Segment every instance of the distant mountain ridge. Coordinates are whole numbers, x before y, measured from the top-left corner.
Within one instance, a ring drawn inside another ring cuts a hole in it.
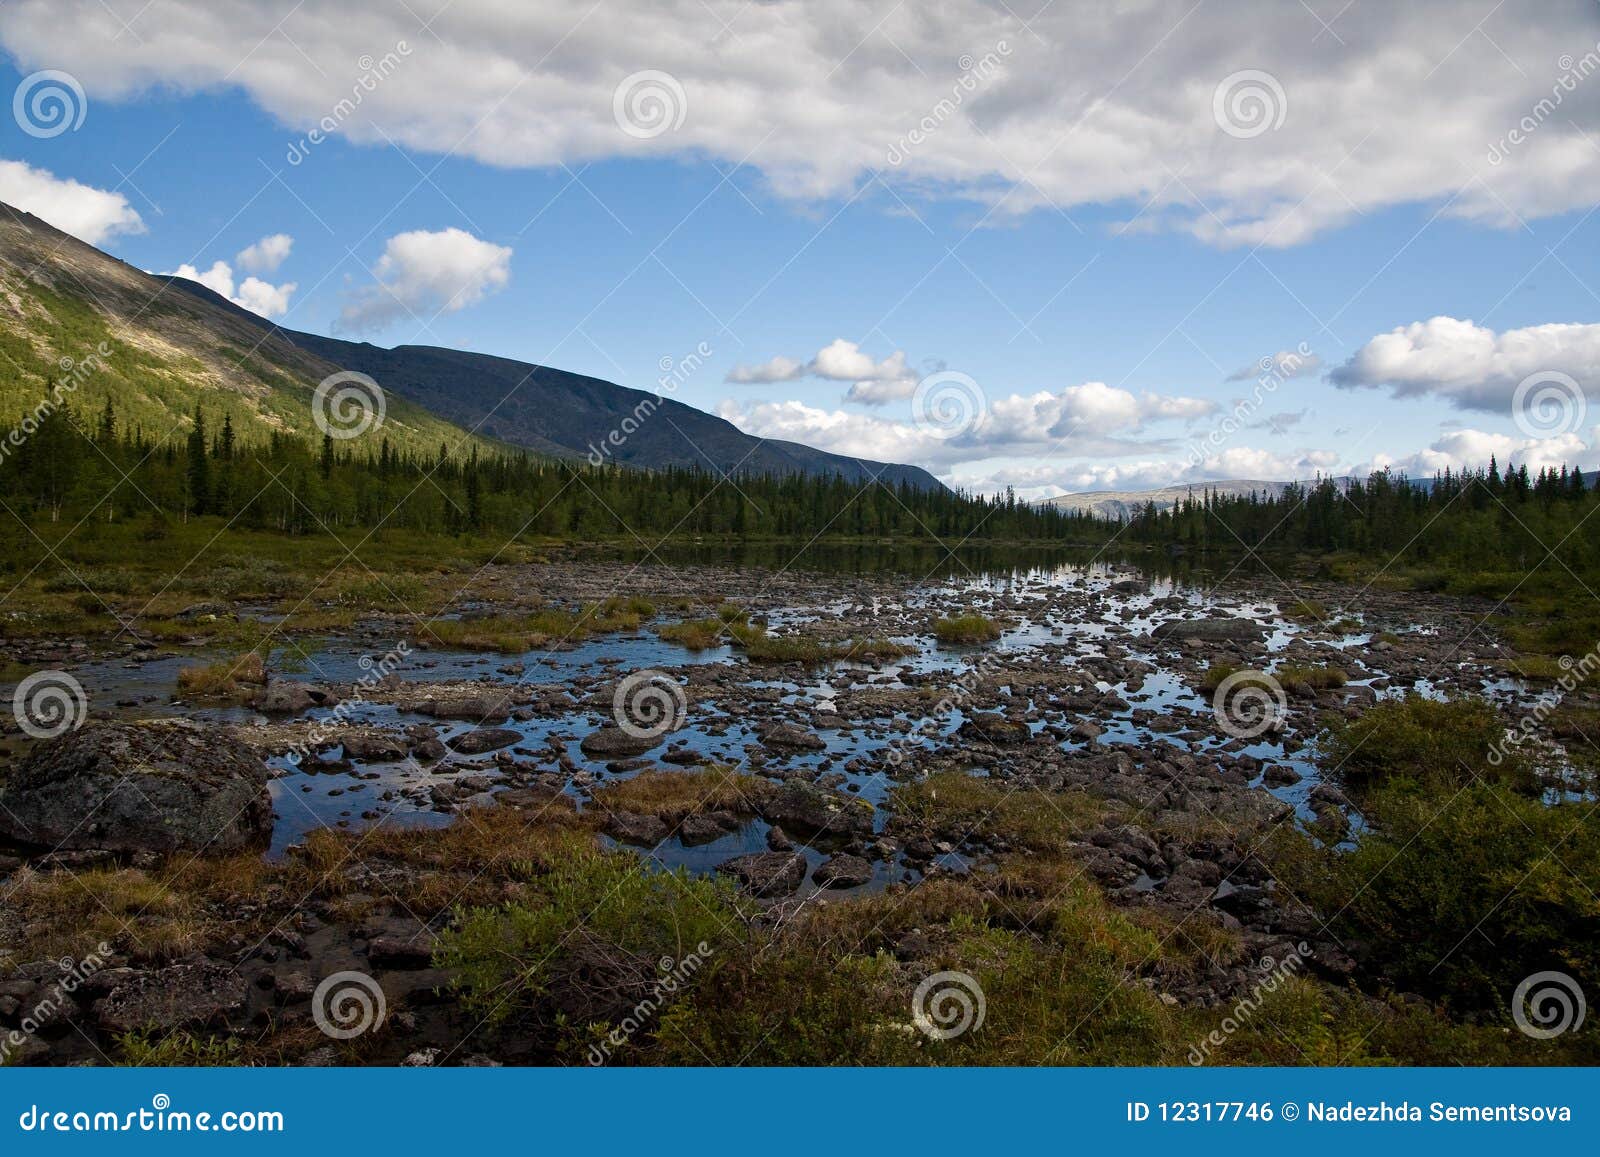
[[[1153,502],[1157,510],[1169,510],[1189,498],[1201,499],[1208,493],[1230,496],[1247,496],[1253,492],[1275,498],[1291,485],[1314,486],[1314,481],[1289,482],[1258,480],[1220,480],[1184,484],[1143,491],[1108,491],[1075,493],[1044,500],[1041,504],[1068,510],[1086,511],[1107,518],[1126,520]]]
[[[919,489],[945,489],[932,474],[916,466],[889,464],[834,454],[795,442],[756,438],[721,418],[656,393],[621,386],[605,380],[502,357],[441,347],[405,345],[389,348],[296,331],[274,325],[194,282],[173,278],[174,286],[230,309],[253,324],[323,360],[371,376],[384,389],[454,423],[490,438],[554,457],[616,463],[642,468],[693,467],[718,473],[839,475],[854,483],[878,479],[892,486],[905,482]]]
[[[187,427],[198,404],[216,421],[225,412],[245,440],[277,432],[316,438],[311,397],[319,381],[343,369],[374,377],[386,394],[383,434],[398,448],[433,454],[443,441],[455,446],[471,430],[469,440],[490,449],[511,445],[565,460],[606,459],[637,468],[695,467],[715,473],[839,475],[855,483],[874,479],[937,491],[945,488],[925,469],[833,454],[797,443],[756,438],[718,417],[666,397],[590,377],[495,356],[427,346],[379,347],[284,329],[188,279],[150,275],[10,205],[0,204],[0,366],[0,421],[19,420],[75,365],[93,359],[94,371],[75,375],[69,403],[81,412],[96,412],[110,399],[124,428],[140,427],[156,439]]]

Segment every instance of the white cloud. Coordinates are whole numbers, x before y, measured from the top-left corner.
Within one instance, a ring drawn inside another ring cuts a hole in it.
[[[1162,459],[1148,458],[1112,463],[1075,462],[1058,464],[981,464],[954,469],[945,480],[952,485],[988,494],[1013,486],[1030,502],[1064,493],[1115,491],[1136,492],[1173,486],[1232,480],[1297,481],[1335,473],[1340,458],[1331,450],[1306,449],[1289,454],[1278,454],[1246,447],[1231,447],[1200,465],[1190,465],[1185,458]]]
[[[1570,432],[1547,438],[1524,438],[1466,428],[1452,431],[1422,450],[1403,456],[1378,455],[1358,469],[1362,476],[1374,470],[1387,468],[1414,478],[1428,478],[1444,470],[1480,469],[1486,467],[1492,455],[1501,467],[1526,465],[1532,475],[1547,467],[1576,466],[1588,471],[1600,465],[1600,427],[1590,429],[1587,443],[1579,433]]]
[[[778,355],[763,363],[755,365],[737,364],[726,378],[727,382],[737,384],[763,384],[796,380],[805,375],[806,364],[798,360]]]
[[[1155,422],[1196,417],[1212,412],[1214,404],[1198,399],[1149,394],[1138,395],[1097,381],[1050,392],[987,398],[984,420],[971,430],[952,437],[912,419],[908,406],[902,419],[819,408],[797,400],[744,404],[730,400],[722,403],[717,412],[747,432],[764,437],[798,441],[831,451],[883,461],[914,462],[938,469],[1005,456],[1042,455],[1059,460],[1081,457],[1107,458],[1142,452],[1179,452],[1178,443],[1168,439],[1136,437]]]
[[[99,245],[118,234],[144,232],[144,222],[122,194],[81,184],[75,180],[58,178],[49,172],[20,161],[0,160],[0,200],[35,216],[91,245]]]
[[[1353,6],[1318,17],[1304,5],[1235,0],[1164,0],[1125,6],[1110,20],[1094,5],[1053,4],[1021,16],[986,0],[891,6],[848,0],[637,0],[594,13],[591,0],[554,0],[512,7],[501,0],[458,0],[433,16],[425,34],[404,6],[303,5],[288,13],[271,0],[169,0],[139,13],[136,38],[101,0],[13,0],[0,39],[22,66],[68,69],[97,100],[165,86],[187,91],[242,89],[298,136],[357,91],[356,60],[393,51],[397,62],[331,129],[355,142],[453,153],[504,166],[544,166],[622,155],[703,156],[763,171],[779,194],[804,198],[848,195],[876,172],[904,195],[958,195],[1012,214],[1041,206],[1114,205],[1146,227],[1185,229],[1214,244],[1292,244],[1362,214],[1405,203],[1439,204],[1447,214],[1502,225],[1589,205],[1600,182],[1600,156],[1585,139],[1599,120],[1593,92],[1584,88],[1493,164],[1490,151],[1554,92],[1561,55],[1592,51],[1596,35],[1591,6],[1569,3],[1468,11],[1456,0]],[[645,139],[622,132],[614,121],[612,93],[624,78],[647,67],[672,74],[686,95],[681,126]],[[1222,131],[1214,117],[1214,97],[1223,79],[1248,68],[1269,72],[1282,90],[1282,124],[1244,140]],[[957,103],[961,56],[995,64]]]
[[[845,397],[845,401],[876,407],[911,398],[915,393],[918,383],[917,377],[908,375],[896,378],[862,380],[853,384]]]
[[[880,362],[863,352],[856,343],[840,338],[819,350],[808,365],[808,372],[815,376],[836,381],[887,381],[906,378],[907,372],[905,353],[898,351]]]
[[[236,263],[248,273],[274,273],[289,255],[293,244],[293,239],[289,234],[277,233],[263,238],[236,254]]]
[[[920,379],[908,366],[905,353],[898,350],[882,360],[876,360],[856,343],[837,337],[806,361],[779,355],[757,365],[737,364],[724,380],[733,384],[767,384],[799,380],[805,377],[852,383],[844,401],[875,407],[912,398]]]
[[[1321,369],[1323,362],[1317,354],[1286,350],[1281,350],[1250,365],[1241,367],[1227,376],[1227,382],[1233,382],[1268,378],[1279,382],[1315,374]]]
[[[414,317],[425,323],[436,314],[458,312],[508,285],[513,249],[492,244],[454,227],[438,231],[415,230],[390,237],[373,271],[378,284],[351,295],[340,314],[341,327],[360,332],[375,331],[403,318]]]
[[[1548,324],[1496,333],[1471,321],[1442,316],[1398,328],[1370,340],[1329,376],[1336,384],[1348,387],[1390,387],[1396,397],[1436,395],[1461,408],[1507,413],[1517,385],[1531,374],[1551,371],[1568,374],[1584,387],[1600,378],[1600,324]]]
[[[168,275],[195,281],[236,304],[269,319],[281,316],[288,311],[291,297],[298,285],[290,281],[276,286],[254,276],[245,278],[236,288],[233,270],[227,262],[216,260],[209,269],[202,271],[187,263],[183,264],[174,272]]]

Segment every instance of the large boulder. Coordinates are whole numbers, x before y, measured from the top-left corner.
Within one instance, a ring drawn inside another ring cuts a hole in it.
[[[791,894],[804,882],[809,865],[804,857],[798,853],[758,852],[739,856],[718,865],[717,872],[734,877],[743,889],[760,898],[774,898]]]
[[[126,723],[94,723],[37,746],[0,786],[0,837],[16,843],[62,850],[230,853],[266,845],[272,832],[272,806],[267,787],[269,772],[260,759],[224,729],[171,719]]]
[[[875,811],[871,804],[859,798],[828,790],[806,782],[791,780],[768,793],[759,802],[759,812],[769,823],[808,835],[864,835],[873,832]]]

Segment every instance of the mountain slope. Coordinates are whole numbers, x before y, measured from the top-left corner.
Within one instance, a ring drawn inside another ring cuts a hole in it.
[[[260,319],[208,291],[186,292],[189,282],[152,276],[7,205],[0,204],[0,423],[14,423],[60,386],[63,400],[81,414],[96,415],[109,397],[122,429],[141,429],[154,441],[188,432],[196,404],[203,403],[214,430],[228,414],[241,441],[263,441],[274,432],[317,438],[311,396],[320,381],[342,368],[264,328]],[[395,446],[433,455],[442,441],[457,446],[463,431],[404,398],[390,399],[381,430]]]
[[[670,399],[597,379],[484,354],[421,346],[387,349],[282,329],[192,281],[149,275],[14,208],[0,203],[0,424],[16,423],[56,386],[65,386],[65,400],[81,414],[94,414],[111,398],[122,428],[140,428],[152,439],[183,435],[201,401],[214,427],[226,413],[243,441],[260,441],[275,432],[318,438],[311,399],[318,382],[341,370],[356,370],[379,381],[387,401],[382,433],[399,448],[432,454],[444,443],[456,448],[470,428],[475,442],[489,448],[509,444],[568,459],[600,458],[612,431],[633,430],[607,457],[638,468],[695,467],[718,472],[833,475],[942,490],[936,479],[921,468],[857,460],[789,442],[757,439],[720,418]]]
[[[835,455],[798,443],[754,438],[723,419],[674,400],[591,377],[495,356],[436,347],[403,345],[391,349],[281,329],[284,338],[333,363],[368,374],[385,388],[459,424],[500,440],[548,453],[614,461],[643,468],[686,467],[755,474],[838,474],[853,482],[879,478],[889,484],[907,482],[920,489],[943,488],[926,470]],[[632,429],[618,445],[608,445],[609,433],[625,429]]]

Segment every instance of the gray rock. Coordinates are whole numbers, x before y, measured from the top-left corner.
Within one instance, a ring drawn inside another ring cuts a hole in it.
[[[718,866],[717,871],[735,877],[745,890],[760,898],[771,898],[785,896],[795,891],[805,879],[808,865],[804,857],[798,853],[760,852],[736,857]]]
[[[169,718],[131,723],[93,723],[33,749],[0,790],[0,835],[17,843],[58,848],[162,853],[182,850],[223,855],[267,844],[273,828],[267,766],[226,730]]]
[[[471,755],[480,754],[506,747],[518,742],[522,739],[522,734],[512,729],[495,727],[493,728],[478,728],[455,737],[449,741],[449,747],[460,753]]]
[[[620,842],[642,846],[653,846],[667,837],[668,826],[658,817],[627,812],[617,812],[608,816],[605,831]]]
[[[728,812],[709,812],[686,817],[679,826],[678,833],[680,839],[687,847],[707,843],[719,838],[738,825],[737,817]]]
[[[1006,745],[1026,743],[1031,735],[1028,725],[1020,720],[1011,720],[998,713],[980,712],[971,715],[960,727],[960,733],[968,738],[1000,745]]]
[[[872,877],[872,864],[860,856],[840,853],[831,857],[820,865],[812,876],[817,885],[824,888],[848,888],[860,886],[870,881]]]
[[[137,973],[117,985],[110,994],[96,1004],[95,1013],[100,1029],[112,1033],[128,1032],[143,1028],[166,1030],[209,1025],[243,1009],[247,996],[246,980],[240,974],[219,963],[204,961]]]
[[[775,724],[763,730],[760,734],[761,744],[770,749],[813,751],[825,749],[826,743],[819,737],[792,723],[783,722]]]
[[[468,720],[479,725],[504,723],[509,717],[514,704],[509,694],[467,694],[428,699],[411,706],[414,711],[441,719]]]
[[[873,828],[874,810],[869,802],[792,779],[783,785],[761,802],[760,815],[770,823],[801,833],[854,834],[870,834]]]
[[[346,758],[357,759],[368,762],[394,762],[404,760],[407,755],[407,747],[398,737],[368,732],[345,732],[337,737]]]
[[[291,682],[272,681],[253,697],[252,706],[258,711],[270,714],[298,714],[310,708],[316,702],[304,685]]]
[[[580,744],[580,749],[584,754],[605,759],[624,758],[640,755],[658,746],[664,740],[664,735],[635,735],[617,726],[601,728],[587,736]]]
[[[1258,640],[1263,632],[1262,625],[1250,619],[1236,618],[1215,618],[1192,620],[1172,620],[1157,625],[1151,632],[1152,637],[1158,639],[1196,639],[1209,642],[1248,641]]]

